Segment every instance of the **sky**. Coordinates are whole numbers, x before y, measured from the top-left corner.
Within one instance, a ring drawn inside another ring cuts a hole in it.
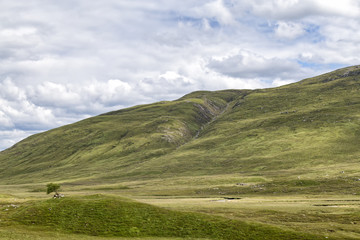
[[[131,106],[165,100],[174,100],[190,92],[199,90],[250,89],[274,87],[294,82],[343,67],[360,64],[360,1],[356,0],[156,0],[47,0],[0,0],[0,150],[6,149],[27,136],[103,113]]]

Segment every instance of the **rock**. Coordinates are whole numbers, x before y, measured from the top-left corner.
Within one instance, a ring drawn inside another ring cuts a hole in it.
[[[64,194],[61,194],[57,193],[53,196],[54,200],[56,198],[63,198],[64,196]]]
[[[241,186],[246,186],[248,184],[244,183],[236,183],[236,185]]]

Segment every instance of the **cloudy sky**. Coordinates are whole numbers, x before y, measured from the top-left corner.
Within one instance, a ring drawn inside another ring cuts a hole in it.
[[[29,135],[112,110],[162,100],[172,100],[194,90],[245,89],[273,87],[296,81],[342,67],[360,64],[360,1],[356,0],[156,0],[47,0],[0,0],[0,150],[8,147]]]

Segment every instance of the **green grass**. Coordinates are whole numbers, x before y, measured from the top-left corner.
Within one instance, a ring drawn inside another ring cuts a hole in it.
[[[172,209],[177,209],[185,211],[193,211],[227,217],[233,219],[239,219],[247,221],[254,221],[279,226],[285,229],[291,229],[297,231],[320,234],[324,236],[342,239],[360,239],[360,232],[358,226],[360,219],[359,211],[360,207],[360,203],[358,198],[353,196],[315,196],[300,195],[296,196],[289,196],[275,197],[267,196],[247,197],[243,195],[241,199],[229,200],[222,198],[168,198],[157,199],[153,198],[138,199],[148,203]]]
[[[44,227],[48,231],[74,233],[96,236],[144,237],[167,237],[223,239],[321,239],[324,237],[303,233],[295,232],[261,224],[247,223],[243,221],[230,219],[216,216],[211,216],[198,213],[169,210],[142,203],[136,202],[122,198],[99,195],[93,195],[84,197],[75,197],[60,199],[40,200],[23,203],[14,207],[5,206],[4,208],[8,209],[8,223],[12,221],[25,225],[30,226]]]
[[[93,236],[78,234],[73,234],[65,233],[54,231],[47,230],[43,228],[39,227],[27,227],[22,225],[22,226],[4,228],[0,229],[0,239],[5,240],[12,240],[16,239],[27,240],[55,240],[53,239],[62,240],[141,240],[179,240],[184,238],[174,238],[146,237],[142,238],[132,237],[105,237]],[[186,238],[189,240],[200,240],[194,238]],[[205,240],[207,239],[200,239]]]

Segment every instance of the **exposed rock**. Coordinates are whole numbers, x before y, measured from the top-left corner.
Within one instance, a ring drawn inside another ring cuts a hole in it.
[[[360,75],[360,70],[358,69],[354,70],[350,70],[341,75],[341,77],[343,77],[356,76]]]
[[[64,196],[64,194],[56,193],[53,197],[54,199],[59,198],[63,198]]]
[[[236,183],[236,185],[241,186],[246,186],[248,184],[244,183]]]
[[[338,75],[327,78],[321,81],[323,83],[324,83],[336,80],[342,78],[352,76],[359,76],[360,74],[360,68],[359,70],[357,65],[356,67],[352,68],[349,69],[349,70],[342,74],[338,74]]]

